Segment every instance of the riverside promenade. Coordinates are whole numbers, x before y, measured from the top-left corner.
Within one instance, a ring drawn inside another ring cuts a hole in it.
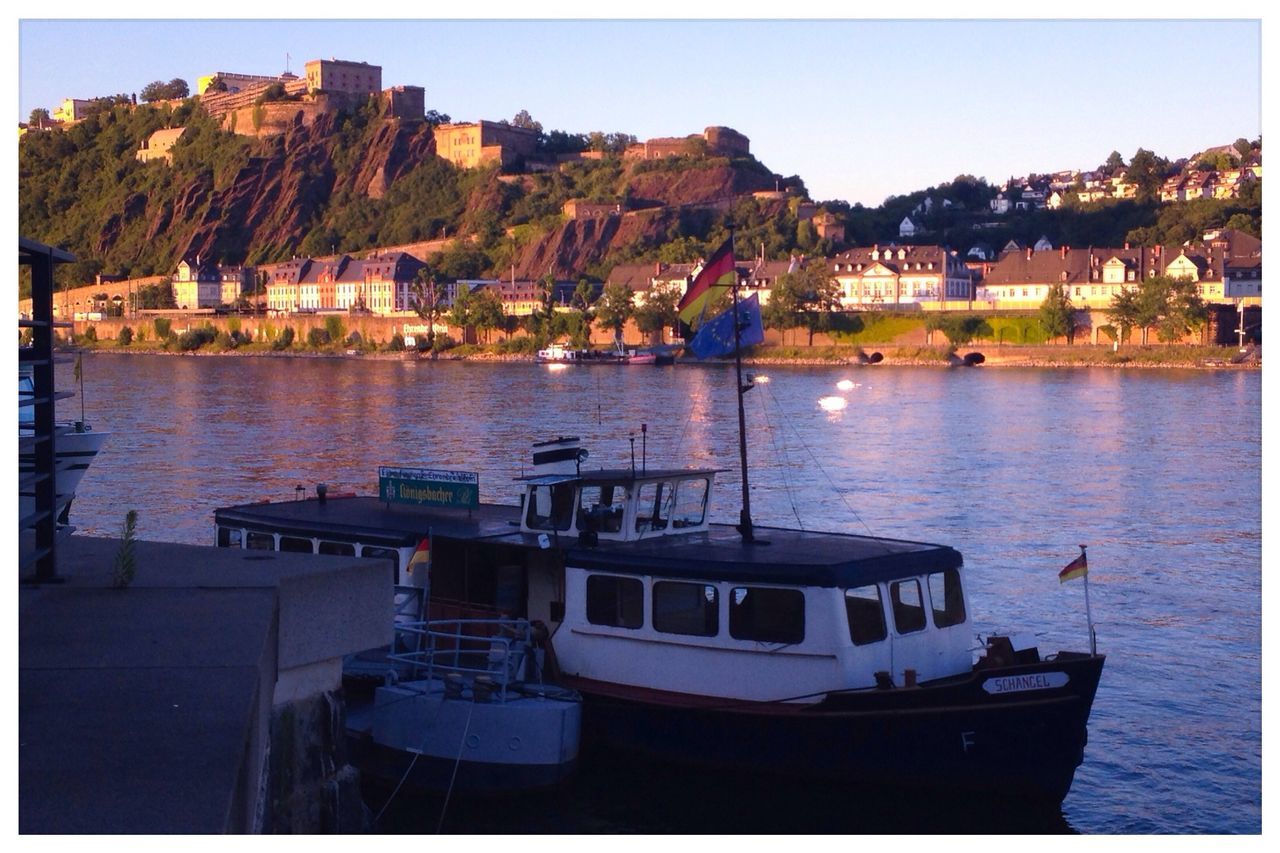
[[[388,561],[194,546],[136,541],[136,576],[126,589],[113,587],[113,566],[120,540],[72,536],[58,539],[55,583],[19,584],[19,833],[181,834],[358,832],[367,828],[356,771],[346,764],[341,689],[342,656],[390,642],[392,618],[391,568]]]

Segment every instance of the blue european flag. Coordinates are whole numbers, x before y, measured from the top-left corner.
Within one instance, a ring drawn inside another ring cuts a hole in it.
[[[734,308],[730,308],[703,324],[688,346],[697,358],[702,359],[725,356],[734,353],[735,347]],[[757,294],[753,294],[738,303],[737,312],[740,344],[743,348],[763,343],[764,337],[761,312]]]

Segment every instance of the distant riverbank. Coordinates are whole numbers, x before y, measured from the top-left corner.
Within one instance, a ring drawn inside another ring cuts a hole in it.
[[[1085,345],[1073,346],[976,346],[954,350],[936,347],[886,347],[877,349],[831,346],[804,347],[786,346],[758,346],[743,360],[746,365],[845,365],[872,366],[865,361],[879,352],[882,365],[937,367],[961,366],[966,355],[982,354],[982,367],[1035,367],[1054,368],[1075,367],[1261,369],[1261,347],[1250,351],[1244,358],[1236,347],[1165,346],[1125,346],[1118,349]],[[92,342],[73,348],[79,351],[145,355],[357,359],[408,361],[432,361],[431,353],[361,349],[315,349],[300,346],[278,351],[262,344],[247,344],[232,348],[208,346],[187,352],[150,342],[123,346],[114,341]],[[439,361],[534,362],[533,354],[502,352],[493,346],[460,346],[435,354]],[[680,362],[697,362],[691,357],[681,357]]]

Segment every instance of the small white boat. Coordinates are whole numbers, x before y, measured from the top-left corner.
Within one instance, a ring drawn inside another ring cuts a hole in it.
[[[83,421],[59,422],[55,424],[56,515],[60,524],[68,523],[70,506],[80,481],[110,433],[95,430]],[[35,488],[26,484],[28,476],[35,472],[35,453],[24,440],[34,436],[34,380],[30,369],[20,365],[18,378],[19,478],[19,518],[27,518],[35,509]]]
[[[489,794],[553,787],[569,777],[577,765],[582,701],[575,691],[541,682],[544,634],[526,619],[494,618],[397,622],[395,650],[385,658],[386,683],[376,688],[370,703],[348,702],[347,730],[355,764],[366,774],[394,783],[403,780],[420,789]]]

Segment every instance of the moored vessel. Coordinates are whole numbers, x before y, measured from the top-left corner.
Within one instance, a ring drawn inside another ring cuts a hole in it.
[[[538,636],[539,682],[581,694],[582,751],[627,751],[674,762],[866,785],[879,791],[901,788],[994,793],[1005,799],[1057,804],[1065,797],[1084,754],[1088,720],[1105,657],[1093,652],[1043,653],[1000,634],[983,637],[976,660],[963,560],[953,547],[911,541],[794,529],[737,526],[711,523],[708,510],[717,470],[637,466],[588,470],[577,439],[564,438],[535,445],[533,473],[522,479],[520,504],[396,503],[389,494],[224,507],[215,516],[220,546],[355,554],[389,560],[389,582],[423,589],[425,621],[460,619],[517,620]],[[413,561],[424,540],[430,541],[430,564]],[[399,488],[402,494],[432,494],[432,488]]]

